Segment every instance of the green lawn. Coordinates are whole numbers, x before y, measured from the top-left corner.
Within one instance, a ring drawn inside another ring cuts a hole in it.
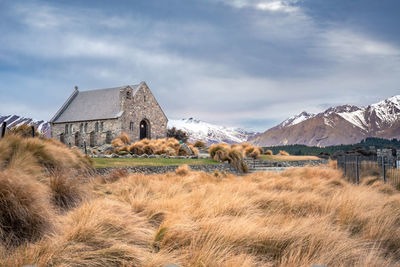
[[[219,162],[209,159],[180,159],[158,158],[93,158],[94,166],[96,168],[116,167],[139,166],[156,166],[179,165],[185,165],[183,164],[191,165],[214,164],[218,164]]]

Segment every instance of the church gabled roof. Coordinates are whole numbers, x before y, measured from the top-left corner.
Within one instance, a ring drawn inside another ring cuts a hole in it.
[[[81,91],[75,90],[73,93],[50,121],[53,123],[59,123],[94,120],[119,118],[124,113],[120,106],[120,91],[128,87],[132,88],[132,96],[134,96],[143,83],[143,82],[137,85],[131,85],[112,88],[86,91]]]

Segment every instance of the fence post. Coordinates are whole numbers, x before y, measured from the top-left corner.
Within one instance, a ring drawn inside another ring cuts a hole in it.
[[[383,182],[386,183],[386,166],[387,165],[383,164]]]
[[[1,137],[3,138],[5,136],[6,128],[7,123],[5,122],[2,123]]]
[[[31,132],[33,139],[35,136],[35,130],[34,126],[31,126]]]
[[[359,160],[357,155],[356,158],[356,183],[359,184]]]

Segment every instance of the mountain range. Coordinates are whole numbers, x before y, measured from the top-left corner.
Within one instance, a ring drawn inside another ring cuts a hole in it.
[[[189,142],[194,142],[198,140],[202,140],[209,145],[215,143],[220,143],[222,142],[231,144],[234,143],[240,143],[248,141],[256,136],[257,133],[251,132],[246,131],[240,128],[228,127],[213,124],[209,123],[196,119],[192,118],[176,120],[169,120],[168,124],[168,128],[174,127],[182,130],[188,133],[189,137]]]
[[[48,122],[43,120],[36,120],[31,118],[27,118],[16,115],[12,115],[2,116],[0,114],[0,124],[1,124],[6,121],[7,128],[10,128],[17,127],[24,124],[29,125],[33,125],[41,133],[48,137],[50,137],[50,126]]]
[[[388,139],[396,138],[400,138],[400,94],[382,101],[364,107],[360,107],[349,105],[345,105],[329,108],[321,113],[315,114],[304,112],[289,118],[278,125],[257,136],[250,141],[253,143],[260,146],[267,146],[301,144],[312,146],[324,146],[356,143],[368,137],[376,137]]]
[[[272,146],[281,145],[302,144],[310,146],[324,146],[357,143],[368,137],[376,137],[388,139],[396,138],[400,140],[400,94],[377,103],[362,107],[347,105],[332,107],[318,114],[314,114],[304,111],[297,115],[291,117],[261,134],[244,130],[240,128],[228,127],[213,124],[192,118],[177,120],[169,120],[168,128],[176,127],[188,133],[190,142],[201,140],[208,144],[224,142],[229,143],[236,143],[249,142],[261,146]],[[36,120],[15,115],[0,116],[0,123],[6,121],[8,127],[18,126],[22,124],[34,125],[39,131],[47,136],[50,136],[50,128],[49,123],[43,120]]]

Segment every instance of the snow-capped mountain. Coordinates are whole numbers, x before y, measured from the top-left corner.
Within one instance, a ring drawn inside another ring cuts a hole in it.
[[[1,124],[6,121],[7,127],[7,128],[11,128],[19,126],[24,124],[28,125],[32,125],[36,127],[39,132],[48,137],[50,137],[50,126],[48,122],[43,120],[37,120],[29,118],[22,117],[17,115],[13,115],[3,116],[0,115],[0,124]]]
[[[309,113],[308,113],[305,111],[303,111],[303,112],[297,115],[291,117],[287,119],[278,125],[273,128],[280,129],[286,127],[287,127],[300,123],[305,120],[306,120],[315,116],[315,114]]]
[[[362,107],[347,105],[332,107],[318,114],[311,114],[303,112],[286,120],[280,124],[255,137],[252,142],[258,145],[266,146],[296,144],[300,144],[322,146],[356,143],[367,137],[377,137],[390,139],[395,138],[400,138],[400,94],[377,103]]]
[[[188,133],[190,142],[194,142],[198,140],[201,140],[205,142],[209,145],[213,143],[219,143],[223,142],[231,144],[234,143],[241,143],[247,141],[252,137],[257,134],[252,132],[247,132],[244,130],[239,128],[227,127],[217,125],[208,123],[203,121],[192,118],[187,119],[175,120],[169,120],[168,124],[168,128],[174,128],[180,129]]]

